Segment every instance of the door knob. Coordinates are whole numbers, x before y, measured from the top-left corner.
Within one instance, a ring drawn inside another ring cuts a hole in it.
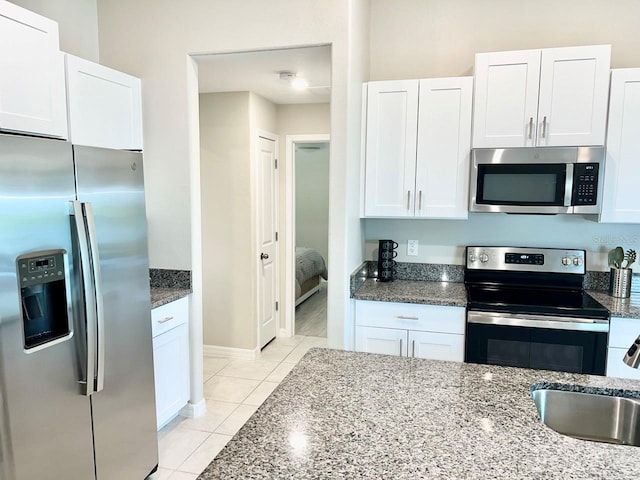
[[[269,255],[265,253],[261,253],[260,258],[262,259],[260,260],[265,260],[269,258]]]

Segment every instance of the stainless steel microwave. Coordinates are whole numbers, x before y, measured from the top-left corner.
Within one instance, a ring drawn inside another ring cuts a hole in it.
[[[470,188],[470,212],[498,212],[528,214],[600,214],[604,171],[605,147],[540,147],[531,148],[472,149]]]

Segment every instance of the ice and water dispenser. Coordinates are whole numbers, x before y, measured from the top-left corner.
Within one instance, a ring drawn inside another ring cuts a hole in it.
[[[24,348],[28,351],[37,347],[42,347],[55,341],[70,336],[71,332],[69,314],[69,304],[67,282],[67,274],[65,260],[66,250],[48,250],[22,255],[16,259],[22,309],[22,319],[24,338]]]

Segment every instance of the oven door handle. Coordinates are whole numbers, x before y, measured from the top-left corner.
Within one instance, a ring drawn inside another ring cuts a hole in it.
[[[601,332],[609,332],[609,321],[607,320],[540,315],[522,314],[514,315],[506,313],[486,312],[475,312],[469,311],[467,314],[467,322],[471,323],[491,325],[513,326],[535,328],[556,329],[578,331]]]

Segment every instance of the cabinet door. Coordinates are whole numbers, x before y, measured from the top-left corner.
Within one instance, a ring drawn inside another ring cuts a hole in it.
[[[410,355],[417,358],[425,358],[439,360],[463,362],[464,358],[464,335],[450,334],[427,332],[409,331],[408,339],[409,343]]]
[[[475,84],[472,144],[474,148],[509,147],[533,146],[535,141],[540,65],[540,50],[525,50],[521,51],[485,53],[475,55]]]
[[[67,139],[67,125],[63,54],[59,50],[58,23],[3,0],[0,4],[0,44],[4,45],[0,50],[0,116],[0,130]]]
[[[640,223],[640,201],[638,195],[638,188],[640,184],[640,134],[640,67],[631,69],[617,69],[612,71],[611,80],[611,91],[608,126],[605,171],[603,191],[602,209],[600,217],[600,222],[617,223]]]
[[[363,352],[392,355],[407,356],[407,330],[382,328],[374,327],[356,326],[356,351]]]
[[[611,49],[610,45],[575,47],[542,49],[538,114],[537,146],[549,146],[604,145],[606,124],[609,83],[610,55]]]
[[[157,424],[158,430],[177,415],[182,407],[187,403],[189,396],[189,365],[188,342],[188,331],[186,323],[153,338],[154,366],[157,418]]]
[[[450,78],[420,80],[419,99],[417,160],[416,173],[416,200],[415,213],[416,217],[466,219],[468,215],[468,191],[471,131],[473,77]]]
[[[75,144],[126,150],[142,150],[141,81],[135,77],[71,55],[66,55],[69,114],[69,138]]]
[[[405,217],[414,215],[414,206],[418,94],[418,80],[372,82],[368,83],[367,106],[365,180],[365,216]]]

